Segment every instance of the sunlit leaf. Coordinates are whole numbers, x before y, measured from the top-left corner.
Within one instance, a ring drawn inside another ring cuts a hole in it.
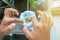
[[[30,5],[34,5],[35,0],[30,0]]]

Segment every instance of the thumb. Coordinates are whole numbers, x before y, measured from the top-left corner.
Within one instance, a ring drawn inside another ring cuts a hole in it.
[[[7,31],[8,29],[9,33],[16,25],[17,24],[13,23],[11,24],[2,31]]]
[[[26,25],[25,25],[23,29],[23,31],[25,35],[28,39],[31,39],[32,38],[32,34],[31,33],[28,29]]]

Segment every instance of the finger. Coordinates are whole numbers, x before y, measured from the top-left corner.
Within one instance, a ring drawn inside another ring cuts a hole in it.
[[[42,16],[41,17],[40,22],[41,22],[45,23],[46,21],[46,13],[43,12],[39,10],[37,11],[38,15]]]
[[[28,39],[32,37],[32,35],[30,31],[28,30],[27,26],[24,26],[23,31],[25,35]]]
[[[3,28],[3,33],[6,34],[10,33],[10,32],[16,25],[17,24],[13,23],[11,24],[7,27],[4,29]]]
[[[35,17],[31,17],[31,21],[32,21],[34,28],[36,25],[37,24],[38,24],[37,18]]]
[[[52,26],[52,22],[53,24],[52,19],[52,15],[45,12],[44,10],[44,13],[46,13],[46,23],[44,23],[48,26],[45,27],[49,28],[47,27],[51,28]]]
[[[10,25],[6,27],[1,30],[0,29],[1,34],[5,35],[9,33],[10,33],[10,32],[16,25],[17,24],[14,23],[10,24]]]
[[[4,12],[5,16],[8,16],[8,18],[11,13],[13,14],[16,14],[18,17],[19,14],[17,10],[12,8],[6,8]]]
[[[19,23],[23,23],[23,20],[22,20],[18,18],[13,18],[5,17],[2,22],[1,24],[3,24],[0,26],[6,25],[4,27],[12,23],[19,22]]]
[[[53,24],[53,22],[51,17],[49,18],[48,16],[47,23],[49,28],[51,28]]]
[[[9,18],[7,21],[8,24],[16,22],[23,23],[23,20],[22,20],[18,18]]]
[[[49,29],[49,23],[47,23],[47,20],[51,21],[48,19],[48,13],[47,13],[43,11],[43,12],[39,10],[36,12],[40,15],[41,15],[40,23],[42,23],[44,25],[43,28],[45,31],[48,27]]]

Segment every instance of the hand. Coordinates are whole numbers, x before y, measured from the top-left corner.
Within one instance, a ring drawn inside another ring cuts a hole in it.
[[[48,13],[40,11],[39,9],[37,12],[41,17],[40,21],[38,22],[36,18],[37,17],[33,17],[31,18],[34,28],[31,32],[29,31],[26,25],[25,26],[23,30],[23,31],[28,39],[31,40],[50,40],[50,32],[52,25],[52,20],[50,15],[48,15]]]
[[[0,38],[5,35],[7,34],[16,26],[15,22],[19,22],[23,23],[23,21],[18,18],[14,17],[16,18],[12,17],[11,19],[10,15],[13,14],[17,15],[18,17],[19,14],[17,10],[10,8],[6,8],[4,12],[4,17],[1,24],[0,31]]]

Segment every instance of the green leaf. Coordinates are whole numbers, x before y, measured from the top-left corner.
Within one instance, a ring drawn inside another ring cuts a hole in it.
[[[13,8],[15,8],[15,6],[14,6],[7,0],[1,0],[9,6]]]
[[[30,5],[34,5],[35,1],[36,0],[30,0]]]

